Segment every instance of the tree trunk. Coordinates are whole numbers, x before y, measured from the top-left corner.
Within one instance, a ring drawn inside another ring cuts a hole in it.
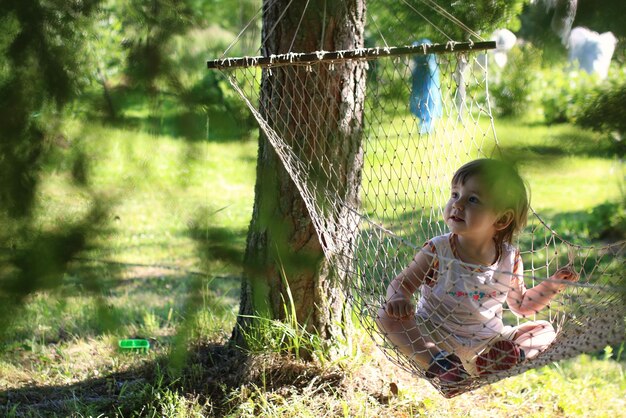
[[[107,117],[111,120],[116,120],[117,116],[116,110],[109,90],[108,81],[104,73],[98,64],[97,71],[98,77],[103,89],[103,94],[105,99],[107,112]]]
[[[262,131],[260,136],[253,216],[249,230],[245,258],[245,277],[242,284],[240,315],[232,337],[240,344],[244,344],[243,335],[256,326],[250,315],[283,320],[288,314],[286,310],[292,300],[298,324],[327,341],[342,335],[350,329],[349,314],[336,272],[324,254],[322,246],[329,243],[320,243],[308,210],[297,188]],[[353,207],[357,205],[363,159],[361,143],[365,66],[364,62],[350,62],[331,69],[327,66],[279,68],[265,71],[261,87],[260,112],[288,144],[297,145],[300,153],[318,174],[332,172],[332,177],[314,180],[317,185],[332,186],[334,193]],[[263,55],[299,52],[346,50],[363,47],[365,10],[364,0],[333,1],[327,0],[311,0],[305,10],[306,1],[295,1],[288,9],[289,0],[265,3],[263,22]],[[342,212],[335,209],[326,212],[332,224],[339,225],[344,223]],[[324,170],[332,164],[332,170]]]

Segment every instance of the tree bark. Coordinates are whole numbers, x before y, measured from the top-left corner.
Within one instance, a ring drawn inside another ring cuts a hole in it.
[[[253,215],[248,234],[244,265],[245,276],[242,285],[240,313],[233,335],[238,344],[245,344],[243,336],[256,325],[250,315],[281,320],[293,313],[300,325],[327,341],[342,335],[350,329],[349,315],[336,271],[324,255],[323,246],[329,247],[327,242],[320,242],[305,202],[265,135],[260,134]],[[260,98],[260,112],[284,141],[291,145],[311,167],[310,176],[318,175],[306,187],[333,187],[333,193],[350,206],[357,207],[363,160],[361,138],[366,63],[350,62],[333,68],[328,66],[276,68],[264,73]],[[332,1],[318,0],[304,1],[294,1],[288,8],[289,0],[265,2],[263,22],[263,55],[293,52],[329,51],[361,48],[364,41],[365,0]],[[331,225],[345,224],[345,212],[327,205],[325,215]],[[292,300],[295,312],[286,310]],[[350,242],[351,237],[342,237],[342,242]]]

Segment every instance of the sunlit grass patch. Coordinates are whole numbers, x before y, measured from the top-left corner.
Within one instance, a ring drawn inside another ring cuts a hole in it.
[[[506,157],[516,160],[530,187],[533,207],[540,212],[545,211],[549,213],[570,212],[590,209],[607,201],[619,201],[624,198],[624,164],[604,149],[602,139],[599,134],[584,130],[568,125],[545,126],[541,125],[525,126],[513,122],[499,121],[496,126],[500,145]]]
[[[542,417],[547,416],[573,416],[596,417],[623,416],[626,394],[626,381],[624,365],[612,360],[595,359],[583,354],[575,359],[565,361],[536,370],[531,370],[522,375],[504,381],[503,386],[494,385],[488,389],[494,402],[500,402],[516,416]]]

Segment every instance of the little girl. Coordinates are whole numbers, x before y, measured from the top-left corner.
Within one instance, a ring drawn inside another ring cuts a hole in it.
[[[525,225],[529,205],[526,186],[516,171],[505,163],[491,159],[478,159],[465,164],[453,175],[450,198],[444,209],[444,217],[450,233],[433,238],[417,253],[411,263],[388,285],[385,305],[378,312],[377,324],[388,340],[423,369],[428,378],[438,378],[442,385],[450,385],[468,378],[507,369],[526,359],[534,357],[547,348],[557,336],[554,329],[548,321],[529,321],[515,327],[504,326],[502,319],[503,304],[506,302],[511,311],[521,317],[532,316],[543,308],[566,285],[558,281],[576,281],[579,277],[568,268],[559,269],[550,279],[526,290],[523,279],[523,266],[519,252],[512,244],[513,238]],[[413,295],[419,288],[420,297],[416,308],[413,302]]]

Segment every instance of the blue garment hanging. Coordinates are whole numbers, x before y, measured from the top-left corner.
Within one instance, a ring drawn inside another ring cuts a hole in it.
[[[423,134],[427,134],[432,132],[434,128],[434,123],[436,119],[442,117],[443,113],[441,91],[439,75],[439,69],[435,54],[429,54],[425,55],[415,55],[413,59],[414,64],[414,68],[412,72],[412,89],[410,99],[410,110],[420,121],[419,133]],[[422,39],[412,44],[415,46],[426,44],[431,44],[430,40],[426,39]]]

